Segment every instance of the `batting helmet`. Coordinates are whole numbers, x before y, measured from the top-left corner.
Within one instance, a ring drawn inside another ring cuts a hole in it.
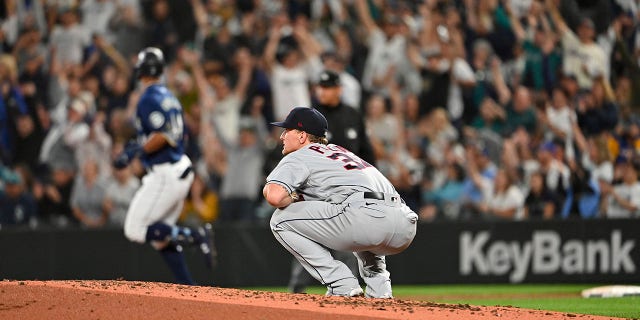
[[[153,47],[147,47],[141,51],[138,55],[138,60],[135,66],[135,73],[137,79],[143,76],[158,77],[162,75],[165,63],[162,51],[160,49]]]

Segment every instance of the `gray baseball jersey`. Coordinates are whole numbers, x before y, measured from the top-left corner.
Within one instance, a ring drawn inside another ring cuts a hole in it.
[[[393,194],[397,193],[392,184],[378,170],[343,147],[332,144],[326,145],[312,144],[285,156],[267,178],[267,183],[277,183],[282,185],[290,192],[296,191],[303,196],[305,200],[318,200],[333,203],[342,203],[347,197],[355,192],[375,191]]]
[[[339,146],[313,143],[285,156],[267,178],[267,182],[281,185],[289,192],[297,192],[303,200],[275,211],[270,222],[272,230],[277,240],[298,259],[308,272],[328,288],[327,295],[349,295],[360,288],[357,279],[345,264],[334,259],[327,248],[353,252],[359,263],[360,274],[366,284],[366,295],[372,297],[391,297],[392,293],[389,273],[386,269],[385,255],[398,253],[407,248],[415,236],[417,215],[406,206],[391,183],[378,170],[349,151]]]

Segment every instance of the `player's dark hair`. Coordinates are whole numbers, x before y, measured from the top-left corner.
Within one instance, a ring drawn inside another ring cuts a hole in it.
[[[326,145],[329,143],[327,138],[325,137],[319,137],[309,133],[307,133],[309,136],[309,141],[313,143],[319,143],[325,145]]]

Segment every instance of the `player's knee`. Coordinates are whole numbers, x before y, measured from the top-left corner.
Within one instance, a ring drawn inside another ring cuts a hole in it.
[[[282,230],[282,224],[281,226],[282,218],[283,214],[281,209],[276,209],[274,213],[272,215],[270,221],[270,226],[271,230],[275,232],[275,231]]]
[[[140,243],[144,243],[145,241],[145,236],[146,230],[140,230],[142,229],[128,224],[125,224],[124,229],[124,234],[126,238],[130,241]]]

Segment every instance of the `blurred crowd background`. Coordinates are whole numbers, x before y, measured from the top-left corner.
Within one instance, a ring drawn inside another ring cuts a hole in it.
[[[340,99],[361,118],[376,164],[425,223],[437,220],[506,220],[615,218],[640,217],[640,185],[637,174],[640,163],[640,65],[639,4],[637,0],[426,0],[422,1],[354,0],[5,0],[0,8],[0,156],[1,164],[0,227],[20,225],[35,228],[40,226],[97,228],[107,226],[121,227],[126,210],[145,170],[137,163],[123,171],[111,168],[111,160],[135,134],[133,120],[140,91],[132,73],[138,51],[147,46],[161,47],[168,63],[163,80],[183,104],[187,134],[187,150],[198,172],[180,221],[187,224],[217,221],[267,222],[273,210],[261,200],[264,178],[280,159],[279,132],[267,124],[284,118],[292,107],[317,105],[321,72],[332,69],[340,76]]]

